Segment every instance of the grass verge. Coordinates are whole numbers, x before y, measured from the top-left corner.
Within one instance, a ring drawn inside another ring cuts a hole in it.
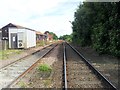
[[[43,78],[47,78],[50,77],[52,70],[52,69],[49,65],[45,64],[43,64],[39,66],[37,70],[38,70],[39,74],[39,76]]]
[[[9,49],[11,50],[1,50],[0,53],[0,60],[3,60],[8,59],[9,55],[14,54],[19,54],[23,51],[21,50]]]

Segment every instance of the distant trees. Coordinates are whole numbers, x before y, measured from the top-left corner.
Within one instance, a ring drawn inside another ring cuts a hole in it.
[[[58,36],[53,32],[45,31],[44,35],[45,34],[49,36],[47,37],[54,39],[52,40],[57,40],[58,38]]]
[[[73,32],[73,36],[72,41],[76,43],[81,45],[82,46],[91,46],[97,50],[100,54],[105,53],[111,54],[116,56],[120,56],[120,19],[118,11],[119,5],[120,3],[116,2],[109,2],[105,3],[101,2],[97,3],[84,2],[83,4],[80,4],[74,15],[75,18],[73,22],[72,21],[73,28],[72,26]]]
[[[70,35],[64,35],[59,37],[59,39],[64,40],[70,42],[72,42],[72,34]]]
[[[53,36],[53,40],[58,40],[58,36],[54,33],[52,32],[48,32]]]

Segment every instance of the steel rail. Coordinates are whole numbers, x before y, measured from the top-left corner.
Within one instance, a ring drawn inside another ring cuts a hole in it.
[[[64,44],[63,43],[64,49],[64,55],[63,66],[64,70],[63,68],[64,78],[64,90],[67,90],[67,77],[66,64],[66,48]]]
[[[99,78],[103,79],[109,86],[110,84],[110,88],[113,90],[117,90],[117,88],[104,76],[95,68],[94,68],[90,62],[79,52],[71,45],[70,44],[66,42],[78,55],[83,59],[81,60],[84,60],[87,65],[93,70],[93,72],[97,74]]]
[[[2,69],[14,63],[16,63],[16,62],[26,58],[42,50],[48,47],[54,45],[52,44],[51,44],[47,46],[34,52],[33,52],[30,54],[20,58],[19,59],[12,62],[0,68],[1,69]]]
[[[33,64],[25,71],[11,82],[10,84],[5,87],[6,88],[11,88],[11,84],[12,85],[16,84],[19,80],[32,70],[43,57],[44,57],[58,45],[57,43],[55,46],[54,46],[44,54]],[[49,46],[51,46],[50,44]]]

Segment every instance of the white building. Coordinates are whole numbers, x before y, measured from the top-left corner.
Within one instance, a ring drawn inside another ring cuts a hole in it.
[[[28,48],[36,46],[36,35],[35,31],[30,30],[26,29],[21,29],[9,28],[9,48]]]
[[[27,28],[17,25],[11,23],[2,28],[2,33],[3,31],[2,38],[2,39],[7,41],[8,43],[8,47],[11,48],[26,48],[35,47],[36,45],[36,34],[35,30],[34,30]]]

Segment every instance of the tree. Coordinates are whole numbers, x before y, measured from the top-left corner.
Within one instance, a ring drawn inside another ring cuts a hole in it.
[[[52,32],[49,32],[53,37],[54,40],[58,40],[58,38],[56,34]]]
[[[120,43],[120,19],[118,11],[119,5],[120,3],[116,2],[101,2],[97,3],[85,2],[82,4],[80,4],[78,8],[74,14],[75,19],[74,20],[72,23],[73,27],[72,26],[73,31],[73,35],[72,40],[73,42],[81,45],[82,46],[91,46],[95,49],[101,54],[106,53],[111,54],[116,56],[120,56],[120,47],[119,49]]]
[[[72,42],[72,34],[70,35],[64,35],[59,37],[59,39],[64,40],[70,42]]]

